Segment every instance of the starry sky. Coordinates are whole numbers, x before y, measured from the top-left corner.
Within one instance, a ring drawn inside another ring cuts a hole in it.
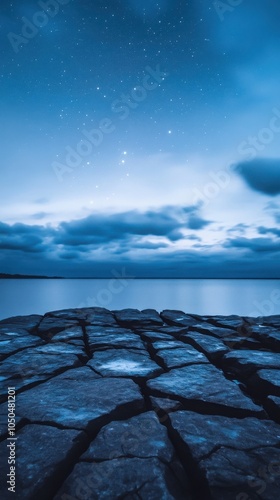
[[[0,86],[2,116],[1,125],[1,155],[0,272],[93,277],[110,277],[116,270],[125,269],[133,277],[202,277],[251,278],[280,277],[280,107],[279,90],[280,68],[280,4],[272,0],[228,0],[224,1],[192,0],[38,0],[2,0],[0,16],[1,31]]]

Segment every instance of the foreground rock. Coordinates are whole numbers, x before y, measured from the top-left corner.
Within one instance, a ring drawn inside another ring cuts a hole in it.
[[[1,396],[0,413],[1,499],[9,499],[12,493],[7,488],[9,443],[16,437],[16,489],[12,496],[18,500],[67,500],[116,499],[269,500],[278,498],[280,489],[280,383],[279,316],[259,319],[215,316],[200,317],[180,311],[165,310],[160,314],[152,310],[127,309],[122,311],[111,311],[100,308],[85,308],[50,312],[44,316],[16,317],[0,322],[0,392]],[[10,412],[15,410],[16,436],[7,433],[7,396],[9,387],[11,395],[15,389],[15,409],[10,405]]]

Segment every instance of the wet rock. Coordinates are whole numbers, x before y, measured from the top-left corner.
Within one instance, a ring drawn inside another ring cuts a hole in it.
[[[67,343],[61,342],[52,342],[45,345],[37,347],[36,348],[36,353],[49,354],[71,354],[76,355],[85,360],[88,358],[85,352],[85,350],[83,346],[73,345]]]
[[[257,340],[251,337],[247,336],[246,337],[242,336],[237,337],[233,336],[228,338],[223,336],[222,340],[225,345],[230,349],[232,350],[239,349],[246,349],[263,350],[263,345]]]
[[[156,350],[168,349],[172,349],[185,348],[186,347],[185,343],[178,340],[172,340],[172,338],[166,338],[168,339],[160,340],[153,342],[153,348]]]
[[[188,315],[181,311],[167,310],[163,310],[160,315],[164,322],[172,326],[183,326],[188,327],[196,325],[197,321],[196,319],[189,315]]]
[[[131,379],[103,379],[87,367],[68,371],[52,379],[17,396],[17,414],[34,422],[48,422],[70,428],[93,430],[102,423],[107,424],[106,419],[112,418],[113,415],[121,417],[124,412],[140,411],[143,407],[143,400],[139,388]]]
[[[192,347],[190,345],[189,347],[185,346],[186,347],[175,349],[163,349],[157,352],[156,358],[163,362],[168,369],[171,368],[189,365],[197,363],[209,363],[207,358],[201,353]]]
[[[45,340],[51,339],[54,334],[60,332],[65,329],[70,328],[78,324],[78,319],[77,321],[68,319],[58,318],[55,319],[52,317],[45,316],[41,322],[38,328],[38,332]]]
[[[53,341],[51,342],[70,342],[73,340],[80,340],[83,342],[84,337],[82,328],[78,326],[64,330],[59,333],[55,334],[54,335],[51,340]]]
[[[83,462],[76,465],[73,471],[67,479],[59,491],[54,500],[73,498],[80,500],[88,499],[92,500],[133,499],[140,498],[150,500],[154,499],[169,500],[187,500],[191,499],[190,494],[186,487],[182,487],[173,471],[168,466],[156,458],[147,458],[143,459],[135,458],[122,458],[96,463],[87,463]]]
[[[182,335],[180,338],[202,352],[206,355],[208,359],[214,363],[219,361],[229,350],[222,341],[213,337],[207,336],[200,333],[190,332],[186,335]]]
[[[169,342],[174,341],[174,337],[170,335],[163,333],[155,331],[154,332],[148,331],[144,331],[146,332],[141,332],[141,338],[148,342],[158,342],[156,341]]]
[[[244,395],[236,384],[226,379],[221,372],[212,366],[204,364],[198,364],[172,370],[169,373],[163,374],[147,383],[150,390],[157,396],[167,396],[174,397],[184,402],[188,409],[192,408],[200,411],[209,412],[215,412],[219,414],[237,416],[260,415],[264,414],[262,408],[254,404],[249,398]]]
[[[226,371],[242,379],[246,378],[258,370],[264,368],[279,368],[280,364],[280,353],[275,353],[263,351],[258,351],[243,350],[239,351],[234,351],[224,356],[223,361],[223,366]]]
[[[6,319],[0,321],[0,329],[4,328],[6,326],[9,328],[14,327],[21,328],[30,332],[34,331],[37,327],[42,319],[42,316],[38,315],[31,315],[27,316],[19,316]]]
[[[105,377],[128,377],[145,378],[154,376],[161,373],[162,369],[153,361],[151,359],[147,353],[144,353],[130,350],[120,349],[108,349],[110,350],[96,352],[91,360],[86,364]]]
[[[270,394],[273,395],[280,396],[280,369],[263,369],[258,371],[249,379],[247,383],[252,392],[253,392],[257,395],[265,396]]]
[[[224,327],[232,329],[241,331],[245,324],[243,318],[239,318],[241,317],[234,315],[230,315],[232,316],[210,316],[207,318],[211,323],[220,327]]]
[[[41,351],[36,348],[30,349],[28,348],[13,355],[4,360],[1,364],[0,371],[0,375],[3,382],[1,390],[1,397],[6,395],[8,386],[15,386],[18,390],[31,384],[48,379],[52,376],[59,373],[63,370],[80,366],[81,363],[76,355],[72,353],[68,354],[56,353],[46,353]]]
[[[69,467],[79,456],[86,444],[86,436],[83,432],[75,430],[64,430],[53,427],[40,425],[27,425],[17,433],[16,450],[16,484],[15,493],[8,492],[6,481],[1,481],[0,492],[1,499],[5,499],[13,495],[13,498],[24,500],[39,498],[43,500],[49,500],[54,495]],[[7,462],[8,451],[7,442],[0,443],[1,471],[4,479],[9,472],[10,467]]]
[[[106,309],[95,307],[97,308],[92,308],[88,310],[87,309],[86,319],[86,323],[90,325],[101,326],[117,326],[117,323],[115,318],[112,312]]]
[[[149,309],[141,311],[134,309],[125,309],[121,311],[114,311],[115,316],[118,322],[121,326],[133,328],[139,326],[144,327],[148,327],[153,325],[158,326],[162,326],[163,322],[159,314],[155,310]]]
[[[42,340],[34,336],[30,335],[22,335],[19,333],[12,332],[10,333],[0,334],[0,360],[1,360],[14,353],[23,349],[30,347],[37,346],[44,343]]]
[[[223,327],[218,327],[220,326],[210,324],[205,322],[205,324],[198,323],[194,327],[190,328],[191,331],[195,331],[209,336],[213,336],[217,338],[223,339],[225,337],[230,338],[234,336],[236,336],[236,332],[229,328]]]
[[[151,411],[124,421],[113,422],[103,427],[89,447],[87,451],[81,456],[81,460],[92,461],[101,461],[116,458],[134,457],[137,458],[158,458],[166,462],[172,462],[174,453],[174,449],[169,440],[166,428],[160,424],[158,419],[155,413]]]
[[[270,416],[274,419],[279,423],[280,423],[280,397],[274,396],[269,396],[265,402],[264,404],[265,408]]]
[[[200,415],[193,412],[180,411],[168,415],[177,441],[183,449],[187,459],[192,460],[194,470],[202,487],[200,498],[208,498],[207,492],[211,493],[211,498],[220,500],[227,499],[236,499],[247,498],[246,496],[237,496],[243,493],[254,495],[257,485],[256,479],[263,479],[264,466],[268,469],[268,465],[276,461],[278,465],[278,477],[274,477],[264,496],[257,497],[249,496],[248,498],[255,498],[272,499],[280,485],[279,481],[280,435],[280,426],[269,421],[263,421],[253,418],[238,419],[211,415],[212,416]]]
[[[178,401],[171,399],[167,398],[169,397],[165,398],[150,397],[150,398],[152,405],[153,410],[156,412],[160,422],[165,420],[167,419],[161,416],[164,415],[176,410],[182,410],[183,408],[183,404]],[[161,414],[159,414],[159,411],[161,411]]]
[[[145,347],[139,335],[126,329],[118,328],[105,328],[103,329],[99,327],[86,327],[86,331],[89,347],[91,352],[99,348],[108,348],[121,347],[129,349],[129,348],[145,350]]]
[[[274,328],[263,325],[259,326],[255,326],[251,328],[251,332],[254,337],[258,339],[263,345],[276,352],[280,353],[280,332]]]

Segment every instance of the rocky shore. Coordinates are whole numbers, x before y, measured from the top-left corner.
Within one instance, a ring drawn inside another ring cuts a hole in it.
[[[10,318],[0,322],[1,396],[0,415],[1,499],[56,500],[167,500],[171,499],[216,500],[276,500],[280,494],[280,316],[261,318],[224,317],[220,316],[200,317],[178,311],[131,310],[111,311],[99,307],[52,312],[45,315]],[[15,415],[16,431],[13,436],[13,415]]]

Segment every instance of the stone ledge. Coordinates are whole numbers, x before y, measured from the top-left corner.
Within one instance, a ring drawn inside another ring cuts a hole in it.
[[[212,316],[201,317],[178,311],[130,310],[112,311],[101,308],[85,308],[50,312],[46,315],[9,318],[0,322],[1,397],[0,412],[1,499],[11,498],[6,484],[8,470],[7,397],[8,387],[16,387],[16,499],[64,500],[165,499],[222,500],[277,499],[280,491],[280,390],[279,317],[251,318]]]

